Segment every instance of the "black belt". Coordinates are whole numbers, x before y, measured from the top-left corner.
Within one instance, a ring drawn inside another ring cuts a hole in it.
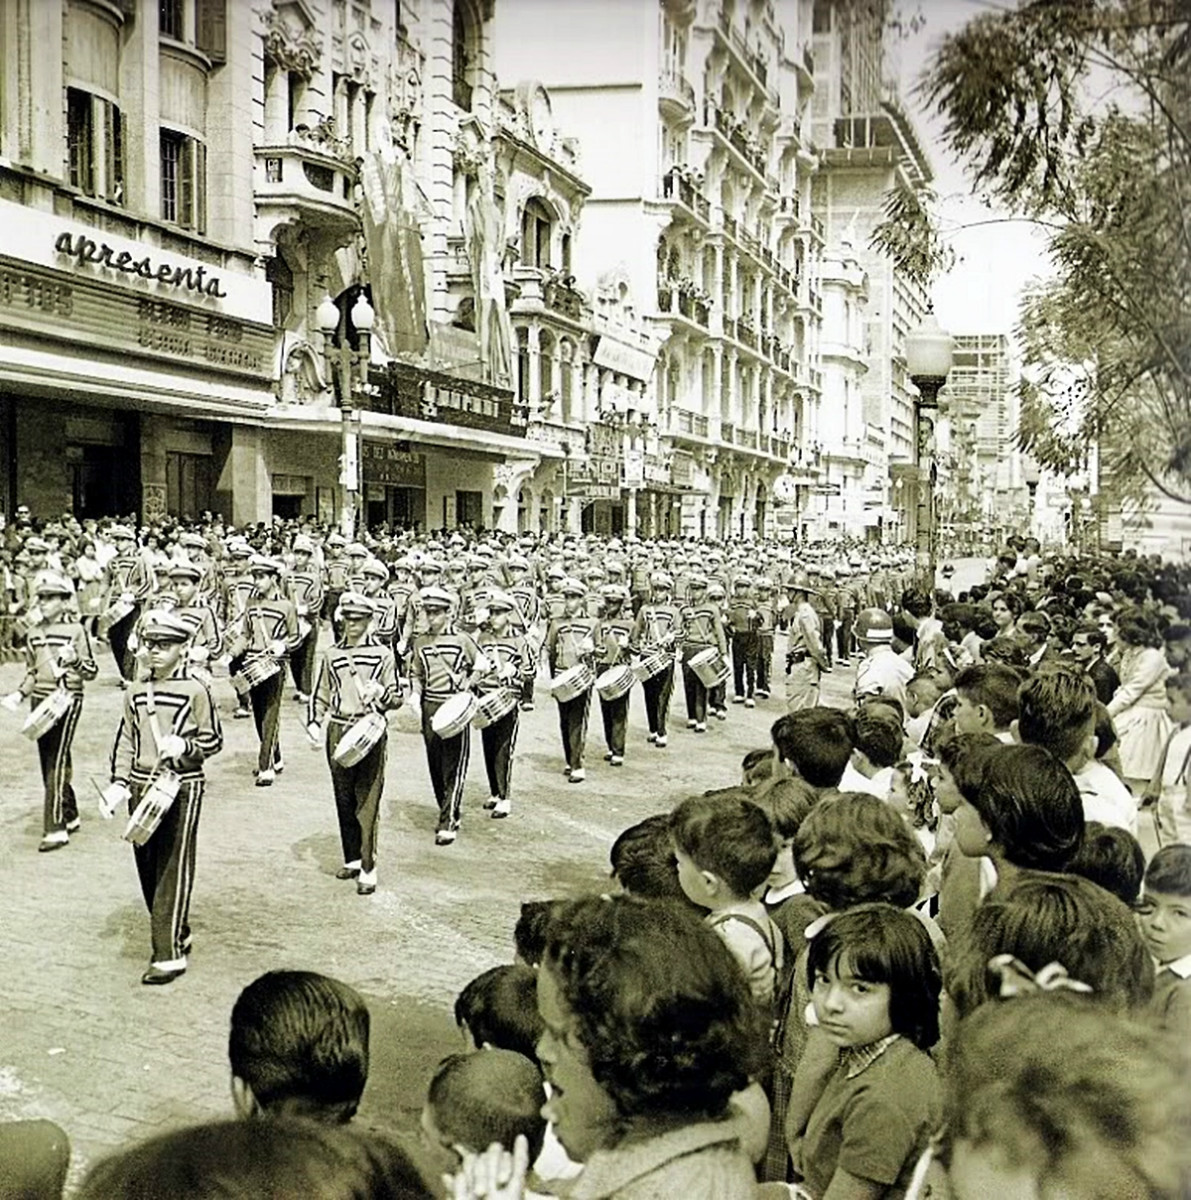
[[[811,656],[805,650],[793,650],[788,653],[787,658],[788,662],[792,664],[798,664],[807,660]]]

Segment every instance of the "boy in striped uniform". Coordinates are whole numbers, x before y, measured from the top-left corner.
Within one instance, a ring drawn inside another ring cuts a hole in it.
[[[602,587],[603,614],[598,624],[596,635],[596,659],[595,668],[597,675],[615,666],[628,664],[629,644],[635,623],[631,612],[629,588],[619,583],[608,583]],[[601,695],[599,699],[607,748],[605,759],[613,766],[623,766],[632,686],[615,700],[607,700]]]
[[[249,568],[252,552],[248,542],[240,537],[228,540],[228,556],[224,566],[221,596],[222,619],[229,635],[229,674],[235,679],[243,669],[246,640],[244,633],[244,615],[253,592],[253,579]],[[251,715],[246,696],[237,692],[237,703],[233,716],[238,719],[246,719]]]
[[[255,674],[261,670],[253,664],[273,662],[279,669],[253,680],[248,689],[248,697],[260,743],[255,783],[259,787],[271,786],[283,767],[279,738],[280,713],[287,656],[300,644],[301,636],[294,602],[281,595],[279,579],[283,565],[277,560],[263,555],[253,555],[249,563],[253,581],[253,596],[246,607],[244,633],[248,644],[244,654],[245,670]]]
[[[481,697],[497,692],[519,697],[526,674],[532,676],[533,668],[525,638],[513,629],[512,618],[517,609],[516,601],[509,593],[495,589],[488,594],[486,616],[478,637],[478,647],[492,669],[478,678],[476,693]],[[507,817],[511,811],[511,779],[514,751],[519,725],[519,705],[515,702],[505,715],[480,730],[486,770],[490,788],[490,798],[485,804],[494,819]]]
[[[682,612],[682,670],[687,712],[687,726],[699,733],[706,733],[709,701],[709,690],[690,666],[690,659],[711,647],[717,648],[721,656],[726,656],[726,644],[719,605],[707,598],[707,579],[699,574],[693,574],[688,581],[689,602]]]
[[[187,649],[187,659],[196,678],[211,688],[210,664],[221,655],[223,647],[222,632],[214,610],[200,592],[203,570],[198,564],[187,562],[174,562],[169,566],[168,575],[173,603],[172,613],[192,629],[191,639]]]
[[[538,630],[542,606],[536,583],[529,577],[530,563],[522,555],[510,555],[506,563],[506,574],[509,581],[508,591],[515,601],[516,607],[513,614],[513,628],[525,638],[530,661],[528,670],[523,680],[520,701],[522,711],[532,711],[534,707],[534,682],[541,645],[541,635]]]
[[[387,754],[387,730],[358,762],[350,766],[340,765],[335,758],[335,749],[348,730],[369,712],[382,714],[399,708],[401,699],[391,648],[369,631],[376,611],[372,599],[356,592],[343,592],[335,616],[344,631],[340,641],[323,651],[307,711],[307,732],[315,747],[324,740],[338,817],[344,864],[335,877],[342,880],[356,879],[358,895],[374,894],[377,882],[376,845]]]
[[[284,589],[286,597],[294,603],[300,626],[307,631],[291,655],[290,668],[296,691],[294,699],[300,702],[307,702],[312,692],[318,635],[318,625],[323,606],[324,588],[322,572],[313,564],[315,544],[308,536],[300,534],[294,538],[292,546],[294,565],[285,578]]]
[[[26,636],[26,674],[18,690],[5,698],[5,705],[14,711],[27,696],[34,709],[61,686],[70,698],[66,713],[39,738],[37,744],[44,789],[43,835],[38,848],[44,853],[68,845],[70,834],[80,828],[77,800],[72,785],[72,743],[83,706],[84,680],[94,679],[98,673],[89,638],[82,624],[66,611],[74,592],[69,579],[44,571],[37,583],[37,606],[41,611],[41,622],[29,627]]]
[[[197,829],[204,790],[203,763],[222,749],[223,739],[217,712],[205,684],[188,676],[185,657],[192,629],[172,612],[153,612],[141,625],[151,678],[129,685],[112,753],[111,786],[104,795],[112,810],[125,801],[132,815],[150,783],[164,766],[179,778],[176,798],[144,845],[134,846],[136,866],[151,919],[152,961],[141,982],[150,985],[170,984],[186,971],[191,939],[188,917],[195,870]]]
[[[450,739],[442,739],[433,729],[433,718],[447,699],[468,689],[480,651],[469,634],[449,631],[450,613],[456,598],[444,588],[431,586],[422,589],[416,598],[418,610],[427,623],[427,632],[415,636],[411,649],[411,685],[421,709],[421,724],[430,776],[439,811],[435,841],[440,847],[452,844],[457,838],[470,750],[470,725]]]
[[[561,615],[550,622],[545,645],[552,678],[565,671],[584,663],[590,666],[595,650],[596,619],[583,614],[587,588],[582,581],[573,577],[566,577],[559,588],[564,604]],[[564,773],[570,783],[581,783],[585,778],[583,760],[592,691],[590,683],[580,694],[568,700],[558,700],[560,733],[566,762]]]
[[[135,656],[128,648],[128,640],[136,625],[141,605],[150,594],[155,581],[142,556],[137,552],[135,537],[131,529],[122,525],[113,525],[108,534],[116,549],[116,555],[107,565],[108,583],[105,609],[110,610],[118,603],[123,606],[132,605],[126,615],[108,626],[107,636],[121,679],[121,686],[125,686],[134,677],[136,669]]]
[[[630,641],[631,651],[645,656],[662,653],[666,656],[663,668],[645,679],[642,683],[649,729],[649,742],[663,749],[668,745],[667,723],[674,684],[674,650],[681,634],[682,620],[680,610],[672,601],[673,579],[667,572],[653,572],[649,579],[651,598],[645,601],[638,610]]]

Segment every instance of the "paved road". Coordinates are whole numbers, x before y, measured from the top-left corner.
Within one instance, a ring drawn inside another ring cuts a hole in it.
[[[361,1117],[365,1124],[392,1131],[413,1129],[429,1072],[442,1055],[462,1047],[449,1013],[456,993],[474,974],[512,958],[511,931],[522,899],[568,895],[605,886],[609,845],[619,830],[693,792],[732,782],[746,750],[768,742],[768,728],[782,708],[775,698],[750,711],[733,706],[729,720],[697,736],[678,722],[665,752],[648,746],[639,691],[634,697],[627,762],[620,770],[604,765],[596,720],[590,725],[588,782],[570,786],[563,780],[554,705],[541,685],[536,712],[525,715],[518,745],[513,818],[492,822],[480,808],[487,791],[476,736],[461,836],[454,848],[433,846],[434,810],[419,736],[393,734],[381,826],[379,890],[368,899],[332,877],[341,860],[325,762],[301,734],[301,706],[286,698],[282,738],[287,770],[269,791],[251,786],[255,752],[251,722],[225,719],[226,749],[210,766],[192,911],[195,945],[188,974],[169,988],[145,988],[138,982],[150,952],[131,848],[118,837],[123,823],[99,821],[92,776],[103,782],[122,700],[110,655],[100,646],[101,678],[90,687],[75,747],[75,770],[85,825],[64,851],[39,855],[40,788],[35,749],[19,735],[19,718],[4,715],[0,735],[5,784],[0,802],[0,896],[4,923],[0,949],[7,1027],[0,1056],[0,1117],[43,1115],[62,1123],[75,1141],[76,1177],[88,1160],[126,1141],[167,1127],[230,1114],[226,1045],[228,1015],[239,989],[265,969],[303,966],[349,981],[367,996],[374,1016],[373,1065]],[[826,681],[825,699],[845,703],[852,671],[839,667]],[[20,668],[0,666],[0,695],[17,685]],[[216,693],[226,714],[233,708],[230,685],[220,678]]]

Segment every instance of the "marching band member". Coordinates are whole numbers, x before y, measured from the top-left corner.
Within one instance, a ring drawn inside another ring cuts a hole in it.
[[[520,698],[521,711],[534,711],[534,685],[541,648],[542,640],[539,628],[542,606],[537,586],[529,575],[530,562],[521,555],[513,554],[506,560],[506,575],[509,581],[508,591],[515,601],[514,628],[526,639],[530,668],[524,676]]]
[[[398,617],[395,603],[384,590],[389,578],[389,568],[379,559],[371,558],[361,567],[359,591],[372,602],[373,608],[372,636],[383,645],[392,648],[396,635]]]
[[[250,569],[252,549],[244,538],[232,538],[227,545],[228,557],[223,573],[223,583],[221,597],[222,618],[226,629],[242,630],[246,610],[253,593],[253,579]],[[243,651],[247,643],[243,637],[237,637],[229,647],[228,671],[235,680],[240,674],[244,665]],[[237,719],[246,719],[251,715],[246,696],[237,692],[237,702],[233,717]]]
[[[253,663],[272,660],[278,668],[262,679],[252,680],[248,689],[248,697],[260,743],[256,775],[256,787],[271,786],[277,774],[284,768],[279,742],[280,709],[284,686],[285,659],[298,646],[301,635],[294,603],[281,595],[279,579],[283,564],[265,555],[252,555],[249,568],[253,579],[253,594],[245,610],[243,633],[246,644],[243,654],[245,672],[253,673]]]
[[[344,863],[335,877],[342,880],[357,880],[357,895],[373,895],[377,884],[376,845],[387,755],[387,731],[381,731],[379,738],[359,761],[349,767],[336,762],[335,751],[347,731],[370,712],[382,714],[397,709],[402,702],[391,648],[369,631],[376,607],[372,599],[354,591],[341,594],[336,617],[343,629],[342,639],[322,652],[316,681],[308,703],[307,732],[314,746],[322,741],[325,722],[325,746],[336,806]]]
[[[336,530],[327,535],[325,542],[325,556],[323,568],[324,588],[323,593],[324,597],[322,616],[331,621],[335,637],[338,638],[340,630],[334,630],[334,615],[341,595],[348,587],[349,562],[345,553],[347,539]]]
[[[642,684],[649,728],[649,741],[660,749],[668,745],[667,724],[674,683],[674,652],[681,634],[682,620],[680,611],[670,598],[674,585],[672,577],[664,571],[655,571],[649,577],[650,598],[644,599],[638,611],[630,642],[631,650],[644,656],[664,653],[667,660],[663,669],[644,680]]]
[[[727,588],[719,576],[708,581],[707,601],[715,606],[723,635],[725,649],[721,653],[726,662],[727,652],[727,611],[728,607]],[[727,719],[727,684],[726,680],[708,689],[708,707],[717,719],[722,721]]]
[[[136,539],[131,529],[123,525],[113,525],[109,531],[109,537],[116,547],[116,554],[107,565],[107,594],[105,608],[109,613],[118,605],[128,610],[120,618],[109,625],[106,636],[117,666],[123,688],[134,677],[136,669],[135,654],[129,649],[128,640],[136,626],[142,604],[154,586],[154,578],[143,557],[136,549]]]
[[[400,622],[399,654],[404,657],[412,646],[414,640],[430,631],[430,619],[423,605],[423,595],[428,588],[441,589],[442,564],[437,559],[428,556],[421,563],[418,571],[419,587],[411,594],[408,606]],[[454,595],[447,591],[450,602],[448,613],[455,603]]]
[[[191,636],[191,628],[171,612],[153,612],[142,626],[150,667],[150,679],[130,684],[124,699],[123,714],[112,751],[111,787],[104,797],[114,806],[126,801],[130,815],[134,813],[151,781],[166,763],[180,781],[176,797],[145,844],[134,846],[135,860],[144,898],[150,913],[152,960],[141,982],[150,985],[168,985],[186,971],[191,939],[188,917],[195,870],[197,829],[204,790],[203,763],[222,749],[223,739],[218,715],[206,685],[186,674],[185,648]]]
[[[688,604],[682,609],[682,670],[688,727],[699,733],[706,732],[709,701],[708,689],[689,664],[691,658],[710,647],[716,648],[722,656],[726,654],[726,642],[718,604],[707,598],[707,580],[703,575],[695,573],[688,578]]]
[[[351,542],[346,548],[345,554],[347,561],[347,589],[361,593],[363,580],[363,568],[371,557],[369,549],[360,542]]]
[[[734,687],[734,702],[750,708],[754,707],[758,676],[759,636],[761,617],[752,593],[752,581],[745,575],[734,580],[732,600],[728,612],[727,623],[731,633],[731,645]]]
[[[187,657],[193,675],[209,688],[213,685],[209,666],[223,653],[223,637],[215,611],[200,592],[203,574],[200,564],[189,562],[175,562],[169,568],[168,575],[173,604],[172,613],[190,627],[192,632],[187,649]]]
[[[517,609],[516,601],[509,593],[494,589],[487,597],[486,615],[477,641],[481,653],[493,669],[477,677],[476,693],[480,698],[498,691],[522,693],[523,679],[534,670],[525,638],[512,627],[512,618]],[[494,819],[507,817],[511,811],[511,780],[514,752],[519,725],[519,706],[514,703],[509,712],[480,731],[486,771],[490,789],[490,798],[485,804]]]
[[[392,576],[386,590],[393,606],[394,629],[392,647],[399,677],[405,674],[404,649],[402,642],[403,623],[412,597],[417,588],[414,579],[414,562],[409,556],[403,556],[393,564]]]
[[[591,659],[595,651],[596,619],[582,614],[587,590],[582,580],[567,576],[562,582],[559,591],[563,599],[562,615],[550,622],[545,645],[552,677]],[[558,701],[560,731],[566,764],[564,774],[571,783],[581,783],[585,778],[583,760],[591,698],[591,684],[573,698]]]
[[[290,669],[296,690],[294,700],[307,703],[312,692],[315,662],[317,653],[318,628],[323,604],[323,574],[313,563],[315,544],[308,535],[298,534],[293,540],[292,548],[294,563],[284,582],[284,594],[294,603],[300,626],[306,632],[290,657]]]
[[[597,625],[595,637],[596,649],[595,668],[597,675],[614,666],[627,665],[629,654],[629,645],[635,624],[631,611],[629,589],[621,583],[607,583],[602,587],[603,613]],[[628,716],[632,687],[621,696],[611,701],[599,697],[607,752],[604,759],[614,766],[623,766],[625,752]]]
[[[755,605],[759,614],[758,635],[758,651],[755,695],[760,699],[768,699],[770,695],[777,620],[777,610],[773,600],[773,584],[767,577],[761,577],[755,583],[756,596]]]
[[[84,680],[94,679],[98,673],[89,638],[82,624],[66,610],[74,593],[69,580],[45,570],[37,582],[37,608],[41,619],[28,627],[25,637],[26,674],[19,688],[4,699],[5,706],[15,711],[23,699],[29,698],[33,710],[60,687],[69,695],[69,708],[37,741],[44,792],[43,833],[38,849],[45,853],[68,845],[70,834],[80,827],[77,802],[72,783],[72,744],[83,704]]]
[[[444,740],[433,730],[432,719],[446,699],[467,689],[479,655],[475,641],[468,634],[450,631],[449,623],[454,597],[444,588],[430,586],[422,589],[418,596],[419,611],[427,621],[427,632],[416,635],[411,648],[411,681],[415,703],[420,705],[422,731],[431,781],[439,811],[435,840],[438,846],[451,845],[456,839],[460,823],[463,793],[470,753],[470,725],[453,737]]]

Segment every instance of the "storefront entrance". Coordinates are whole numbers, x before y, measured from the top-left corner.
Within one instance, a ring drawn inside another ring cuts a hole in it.
[[[122,448],[96,445],[66,447],[70,478],[71,502],[74,514],[78,519],[97,518],[133,511],[139,506],[122,494],[122,475],[126,474],[125,453]]]

